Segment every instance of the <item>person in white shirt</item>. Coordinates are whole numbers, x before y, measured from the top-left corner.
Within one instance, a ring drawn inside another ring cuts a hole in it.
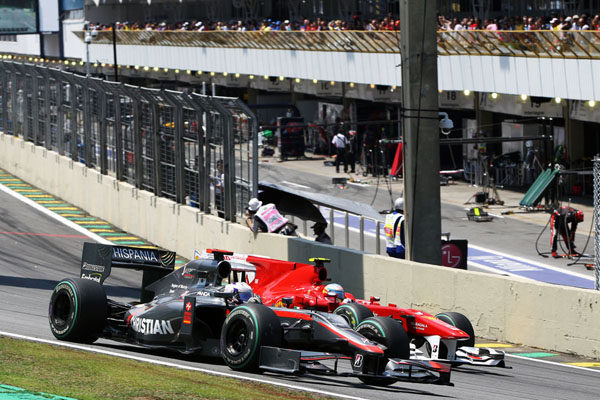
[[[340,161],[343,161],[344,167],[344,172],[347,173],[346,147],[349,146],[349,141],[343,133],[339,132],[332,138],[332,143],[336,149],[336,159],[335,161],[336,173],[340,173],[339,169]]]

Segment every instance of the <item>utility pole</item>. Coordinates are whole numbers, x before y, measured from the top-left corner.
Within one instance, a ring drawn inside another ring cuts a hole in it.
[[[441,265],[441,232],[439,136],[437,66],[436,0],[401,0],[400,8],[402,87],[402,96],[404,112],[404,146],[404,182],[406,259],[419,262]]]

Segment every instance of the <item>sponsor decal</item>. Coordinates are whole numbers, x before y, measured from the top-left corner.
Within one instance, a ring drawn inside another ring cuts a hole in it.
[[[81,277],[83,279],[91,280],[101,283],[102,275],[98,273],[93,273],[89,274],[82,274]]]
[[[442,265],[449,267],[456,268],[460,266],[462,259],[462,253],[458,246],[451,243],[447,243],[442,246]]]
[[[412,322],[411,320],[410,325],[413,327],[418,330],[423,330],[427,328],[428,326],[428,325],[421,322]]]
[[[198,296],[209,297],[211,296],[211,293],[206,291],[200,291],[196,293]]]
[[[356,354],[353,366],[356,368],[361,368],[363,364],[363,360],[364,358],[362,354]]]
[[[191,319],[192,313],[187,311],[184,312],[183,320],[183,324],[191,324]],[[190,304],[189,302],[188,304]],[[186,307],[187,309],[187,306]]]
[[[186,311],[191,311],[192,307],[192,306],[191,302],[186,302],[185,307]]]
[[[167,320],[159,320],[144,318],[133,317],[130,322],[131,327],[134,331],[142,334],[153,335],[159,334],[160,335],[170,334],[174,334],[174,331],[171,325],[171,322]]]
[[[143,262],[160,263],[159,257],[157,252],[151,250],[141,249],[127,248],[117,247],[113,247],[113,260],[123,260],[128,261]]]
[[[101,265],[89,264],[91,263],[84,262],[82,268],[84,270],[102,273],[105,271],[105,267]]]

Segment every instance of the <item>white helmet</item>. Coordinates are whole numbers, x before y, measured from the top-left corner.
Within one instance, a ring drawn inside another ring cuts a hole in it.
[[[240,301],[244,303],[249,301],[253,296],[253,292],[251,288],[247,283],[243,282],[237,282],[225,285],[224,292],[227,293],[237,293],[239,297]]]
[[[400,197],[396,199],[394,203],[394,210],[399,210],[403,211],[404,209],[404,201],[403,197]]]
[[[526,144],[526,148],[530,148],[533,147],[533,142],[531,140],[527,140],[529,141],[526,141],[525,146]]]
[[[262,202],[256,198],[253,198],[249,200],[248,207],[247,207],[249,211],[255,212],[256,211],[262,206]]]

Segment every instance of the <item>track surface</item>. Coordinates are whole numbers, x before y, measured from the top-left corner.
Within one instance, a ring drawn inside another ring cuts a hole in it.
[[[90,240],[76,232],[0,191],[0,330],[40,338],[53,339],[47,320],[47,305],[51,290],[60,278],[78,276],[82,243]],[[271,374],[247,375],[267,381],[291,384],[357,398],[382,399],[427,399],[440,398],[463,399],[597,399],[600,392],[600,371],[572,368],[562,365],[542,363],[527,359],[511,358],[507,361],[514,369],[486,369],[466,368],[454,371],[452,377],[455,387],[447,387],[418,384],[397,383],[387,388],[374,388],[363,385],[356,378],[301,376],[283,376]],[[94,347],[192,366],[227,373],[232,373],[227,367],[215,361],[184,358],[171,354],[152,352],[108,341],[99,341]],[[108,297],[134,298],[140,281],[139,273],[119,269],[106,283]],[[227,243],[228,247],[234,248],[236,243]]]

